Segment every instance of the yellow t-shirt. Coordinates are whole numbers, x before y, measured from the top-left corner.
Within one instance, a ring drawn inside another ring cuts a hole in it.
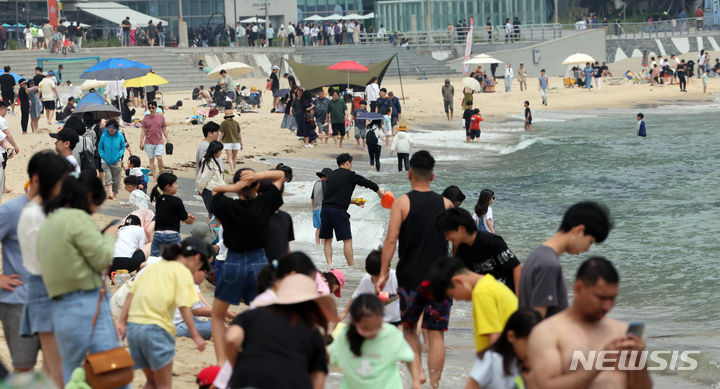
[[[498,281],[491,274],[486,274],[483,278],[478,281],[474,287],[472,293],[474,332],[476,351],[482,351],[490,345],[488,334],[502,332],[508,319],[518,308],[518,300],[514,293],[505,285]]]
[[[130,286],[129,291],[134,294],[129,312],[128,322],[139,324],[154,324],[159,326],[175,336],[176,332],[173,322],[174,311],[179,307],[190,307],[199,300],[191,271],[182,262],[162,260],[147,266]]]

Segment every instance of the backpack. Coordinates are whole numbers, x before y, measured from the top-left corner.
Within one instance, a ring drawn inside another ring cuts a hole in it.
[[[374,146],[378,144],[378,139],[375,133],[376,127],[377,126],[374,126],[369,129],[368,130],[366,134],[366,144],[369,145]]]
[[[86,145],[87,136],[81,136],[83,146],[79,154],[80,160],[78,161],[81,171],[95,171],[96,167],[94,156],[94,152],[89,150]]]

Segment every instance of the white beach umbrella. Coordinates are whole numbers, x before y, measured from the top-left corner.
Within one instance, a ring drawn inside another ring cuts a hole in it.
[[[315,14],[313,15],[308,17],[303,19],[303,20],[308,21],[319,21],[324,20],[323,17],[317,14]]]
[[[504,62],[490,56],[486,54],[480,54],[470,58],[469,60],[464,62],[464,64],[472,65],[485,64],[500,64]]]
[[[256,17],[251,17],[241,20],[240,19],[240,23],[265,23],[265,19],[260,18]]]
[[[588,62],[593,63],[595,62],[595,59],[589,55],[581,53],[576,53],[567,57],[562,63],[564,65],[580,64],[584,64]]]
[[[357,20],[362,19],[362,16],[356,13],[352,13],[347,15],[342,18],[344,20]]]
[[[254,68],[246,64],[239,62],[227,62],[215,68],[210,72],[208,73],[207,78],[214,79],[221,79],[220,72],[221,70],[225,70],[229,76],[233,78],[237,78],[250,73],[253,72]]]
[[[330,20],[342,20],[343,18],[342,16],[336,13],[333,14],[322,18],[322,20],[332,21]]]
[[[375,16],[374,12],[371,12],[367,14],[362,16],[361,19],[374,19],[375,17]]]
[[[479,82],[475,79],[471,77],[464,77],[462,80],[463,84],[468,87],[474,90],[475,91],[481,92],[482,88]]]
[[[108,82],[109,81],[101,81],[92,79],[88,79],[83,82],[80,86],[81,91],[82,90],[88,90],[92,88],[96,89],[106,87]]]

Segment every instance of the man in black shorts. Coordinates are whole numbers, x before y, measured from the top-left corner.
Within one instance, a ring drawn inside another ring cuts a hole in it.
[[[376,287],[377,291],[382,291],[389,275],[391,261],[398,243],[399,259],[396,270],[401,316],[405,338],[414,350],[420,376],[424,382],[425,375],[422,369],[421,346],[416,330],[417,323],[422,315],[422,328],[428,330],[427,339],[429,343],[428,368],[431,388],[438,388],[445,360],[444,333],[448,328],[451,303],[449,299],[439,302],[433,298],[429,286],[429,271],[435,262],[448,256],[448,246],[444,234],[437,229],[435,223],[437,215],[452,207],[452,202],[431,190],[430,185],[435,176],[433,172],[435,160],[427,150],[421,150],[412,155],[408,176],[412,190],[393,202],[388,230],[383,246],[382,257],[382,269]]]
[[[339,135],[340,137],[339,147],[342,147],[342,143],[346,133],[345,122],[347,114],[347,106],[344,100],[340,99],[339,90],[332,90],[332,98],[328,105],[328,114],[327,112],[326,122],[330,122],[332,130],[332,136],[335,137]]]
[[[15,103],[15,90],[14,90],[16,83],[14,77],[10,74],[11,68],[10,66],[4,66],[4,74],[0,75],[0,95],[5,105],[10,106],[14,115]]]
[[[346,152],[338,156],[336,161],[339,168],[327,174],[321,213],[321,223],[319,238],[324,240],[324,250],[327,263],[332,265],[332,244],[333,230],[337,241],[343,241],[345,258],[349,266],[353,266],[353,259],[352,236],[349,216],[347,209],[351,203],[360,206],[364,203],[350,200],[356,184],[376,192],[381,199],[384,194],[375,183],[359,175],[352,170],[352,156]]]

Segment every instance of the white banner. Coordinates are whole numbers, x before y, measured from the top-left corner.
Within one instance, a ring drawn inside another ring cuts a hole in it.
[[[467,62],[470,58],[472,50],[474,20],[471,16],[469,23],[469,29],[467,33],[466,40],[466,44],[464,62]],[[465,63],[464,70],[466,75],[469,75],[469,65]]]

